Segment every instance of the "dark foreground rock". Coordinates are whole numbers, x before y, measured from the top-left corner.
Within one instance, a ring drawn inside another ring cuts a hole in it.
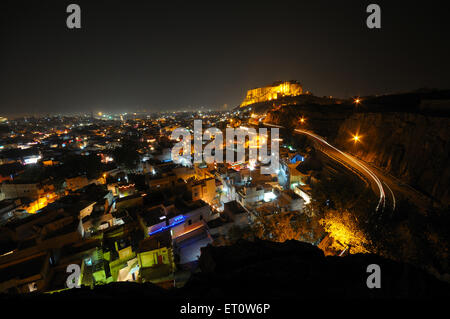
[[[231,246],[215,247],[209,246],[203,249],[199,264],[202,272],[194,275],[183,288],[166,291],[152,284],[116,283],[91,289],[87,288],[74,289],[49,295],[5,296],[3,298],[52,299],[85,298],[110,299],[144,298],[150,300],[188,299],[193,300],[205,299],[260,300],[276,299],[281,300],[289,299],[346,298],[352,299],[393,298],[450,298],[450,285],[438,280],[424,271],[407,264],[395,262],[375,255],[365,254],[351,255],[343,257],[325,257],[320,249],[307,243],[292,241],[281,243],[262,241],[251,242],[240,241]],[[366,267],[372,263],[381,266],[381,289],[368,289],[366,282],[369,274]]]

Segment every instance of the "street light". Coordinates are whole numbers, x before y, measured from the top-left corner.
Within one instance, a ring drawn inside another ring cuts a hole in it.
[[[359,98],[355,98],[354,101],[355,104],[357,105],[361,103],[361,99]]]
[[[360,141],[360,136],[357,134],[353,136],[353,140],[355,143]]]
[[[306,119],[302,116],[299,121],[300,121],[301,124],[304,124],[305,120]]]

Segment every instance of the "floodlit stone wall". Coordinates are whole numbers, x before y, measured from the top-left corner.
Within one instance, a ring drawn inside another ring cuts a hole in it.
[[[287,81],[285,82],[277,82],[269,86],[248,90],[246,97],[240,106],[244,107],[251,104],[273,100],[275,100],[284,96],[294,96],[301,95],[303,92],[302,86],[298,82],[294,81]]]

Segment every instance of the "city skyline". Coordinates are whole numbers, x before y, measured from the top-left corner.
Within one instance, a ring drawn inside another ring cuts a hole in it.
[[[52,301],[52,306],[66,299],[79,308],[92,299],[98,311],[120,308],[148,313],[162,312],[161,318],[247,316],[279,317],[280,309],[301,314],[313,300],[353,303],[362,301],[444,299],[450,298],[450,266],[448,262],[450,218],[450,55],[448,14],[441,2],[431,1],[418,5],[405,1],[248,1],[170,2],[99,0],[60,1],[2,1],[0,11],[0,301]]]

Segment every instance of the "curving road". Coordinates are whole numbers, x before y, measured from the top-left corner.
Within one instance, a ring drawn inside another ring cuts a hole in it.
[[[337,148],[329,143],[323,138],[314,133],[305,130],[295,129],[295,133],[304,134],[310,137],[319,145],[322,152],[334,160],[337,161],[348,168],[362,176],[369,182],[372,188],[379,196],[379,200],[375,210],[378,211],[381,207],[383,211],[386,206],[386,192],[391,196],[391,201],[393,205],[393,209],[395,209],[395,196],[393,192],[387,184],[377,174],[361,161]]]
[[[376,208],[377,212],[380,208],[384,210],[388,202],[392,207],[395,211],[396,199],[393,191],[389,185],[394,185],[392,179],[379,171],[372,168],[362,161],[349,154],[345,153],[329,143],[322,137],[310,131],[299,129],[294,129],[295,133],[304,134],[313,139],[317,145],[319,150],[332,159],[338,162],[357,174],[362,178],[369,183],[374,192],[380,196]],[[264,125],[281,128],[285,127],[268,123],[264,123]]]

